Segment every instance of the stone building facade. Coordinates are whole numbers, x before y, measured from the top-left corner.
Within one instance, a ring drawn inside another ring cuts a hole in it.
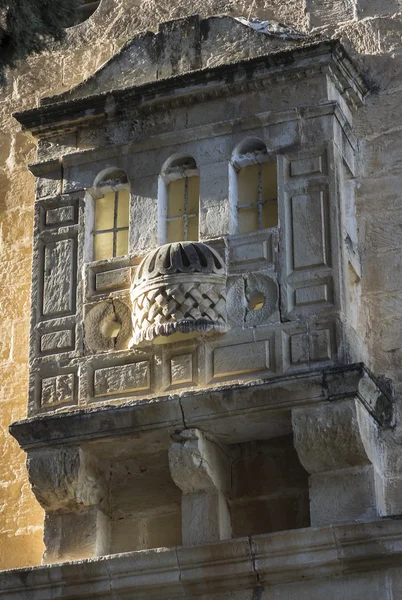
[[[5,113],[15,106],[13,144],[5,164],[12,191],[27,182],[27,162],[36,188],[30,194],[23,188],[27,218],[33,214],[31,303],[16,290],[11,350],[4,349],[4,372],[21,378],[20,405],[27,405],[27,418],[5,399],[5,424],[26,454],[29,479],[12,513],[13,495],[5,496],[4,515],[9,524],[3,535],[12,550],[2,567],[44,566],[0,573],[0,598],[19,598],[217,598],[372,598],[395,600],[401,597],[402,499],[399,392],[400,268],[399,116],[398,105],[401,17],[395,8],[370,4],[302,3],[248,7],[225,6],[225,16],[198,16],[180,6],[152,32],[138,31],[154,6],[144,5],[139,22],[129,21],[137,7],[106,1],[84,4],[81,23],[68,30],[71,46],[31,61],[36,68],[62,57],[63,86],[49,79],[35,105],[26,98],[38,82],[28,70],[11,78]],[[4,447],[13,451],[6,467],[19,474],[4,480],[4,489],[20,488],[25,471],[13,439],[5,435]],[[105,16],[115,15],[104,46],[95,37]],[[82,66],[97,45],[108,59],[103,65]],[[12,231],[13,210],[8,192],[2,232]],[[287,26],[272,20],[273,13],[293,24]],[[15,260],[20,246],[5,247]],[[29,330],[29,374],[25,361]],[[29,289],[27,272],[20,281]]]

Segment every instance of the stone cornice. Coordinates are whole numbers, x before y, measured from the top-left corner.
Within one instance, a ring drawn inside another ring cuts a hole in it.
[[[158,110],[165,110],[226,96],[269,87],[277,82],[306,79],[327,73],[333,80],[340,93],[354,106],[362,102],[368,91],[368,87],[341,45],[337,40],[309,44],[293,50],[279,52],[213,68],[207,68],[174,77],[120,90],[76,100],[56,102],[15,114],[15,118],[22,124],[23,128],[38,136],[53,134],[59,131],[69,131],[91,121],[119,116],[126,110],[137,112],[140,116]]]
[[[292,408],[339,400],[347,398],[359,400],[379,426],[391,426],[393,417],[392,401],[361,363],[342,367],[336,367],[313,371],[306,371],[248,383],[219,386],[206,390],[194,390],[175,395],[162,396],[148,400],[137,400],[115,405],[103,405],[61,413],[43,414],[10,425],[10,432],[25,450],[60,444],[73,444],[131,435],[154,430],[171,430],[185,428],[197,428],[211,433],[218,438],[222,436],[226,443],[283,435],[291,432],[290,413]]]
[[[223,541],[212,545],[154,549],[68,563],[14,570],[0,573],[0,597],[9,600],[50,600],[57,597],[69,600],[97,597],[101,600],[112,600],[117,597],[143,598],[161,600],[193,597],[290,583],[344,576],[346,572],[350,576],[402,566],[402,524],[400,520],[384,520],[373,522],[294,530]]]

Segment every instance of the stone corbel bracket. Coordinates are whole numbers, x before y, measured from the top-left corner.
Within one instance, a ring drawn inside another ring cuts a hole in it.
[[[169,450],[169,465],[172,477],[176,484],[182,491],[182,538],[185,545],[199,544],[221,539],[227,539],[231,537],[231,530],[230,515],[227,500],[230,489],[230,480],[231,468],[229,454],[224,448],[204,435],[199,429],[187,429],[173,435]]]
[[[32,489],[39,503],[45,511],[44,538],[46,549],[43,562],[52,562],[62,559],[79,559],[83,557],[104,555],[108,551],[109,539],[109,529],[108,482],[96,459],[88,452],[77,446],[71,447],[62,448],[40,449],[29,452],[27,458],[27,469]]]
[[[365,521],[382,516],[402,514],[402,472],[401,447],[395,443],[393,435],[394,415],[392,399],[378,384],[364,366],[354,396],[345,395],[343,399],[313,406],[297,407],[292,410],[292,421],[294,444],[301,462],[309,474],[311,525],[316,526],[354,521]]]

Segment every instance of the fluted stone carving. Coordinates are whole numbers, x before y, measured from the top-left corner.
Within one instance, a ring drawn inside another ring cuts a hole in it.
[[[226,272],[224,264],[217,252],[208,245],[197,242],[178,242],[164,245],[149,253],[139,265],[131,292],[133,307],[133,343],[137,344],[144,340],[150,341],[159,336],[168,336],[176,332],[187,333],[196,331],[204,333],[214,330],[218,332],[227,332],[226,289]]]

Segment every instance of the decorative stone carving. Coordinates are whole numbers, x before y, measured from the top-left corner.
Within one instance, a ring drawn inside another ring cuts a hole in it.
[[[90,350],[95,351],[121,350],[127,347],[132,331],[130,313],[128,306],[124,303],[116,299],[101,302],[95,305],[88,313],[85,319],[85,341]]]
[[[138,268],[131,292],[133,307],[133,343],[137,344],[145,340],[150,341],[160,336],[168,336],[176,332],[186,333],[193,332],[205,333],[214,330],[221,333],[227,331],[226,290],[226,270],[222,260],[215,250],[205,244],[197,242],[178,242],[164,245],[154,250],[145,257]]]

